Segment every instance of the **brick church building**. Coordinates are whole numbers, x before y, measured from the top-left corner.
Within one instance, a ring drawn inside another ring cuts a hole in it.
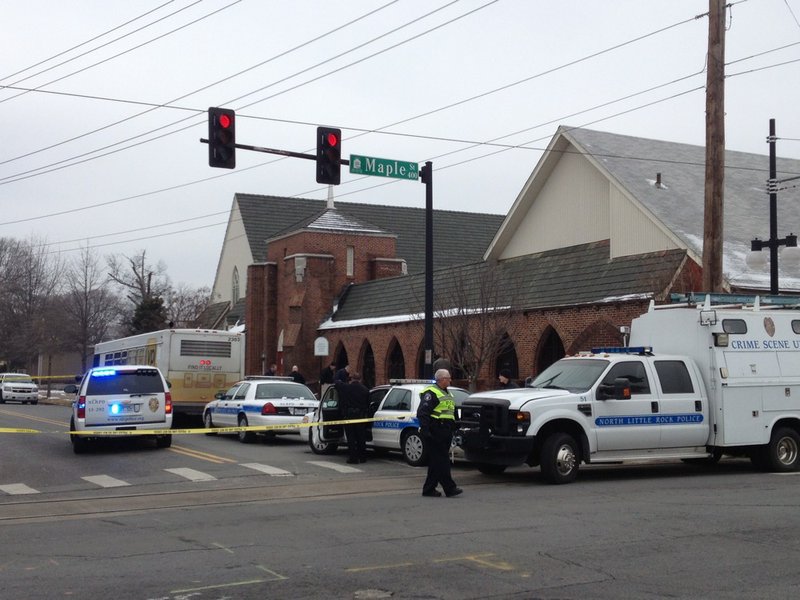
[[[501,367],[510,369],[515,380],[534,375],[560,357],[592,346],[624,343],[624,328],[652,302],[669,302],[676,294],[699,290],[702,279],[704,148],[561,126],[506,216],[435,210],[434,225],[435,353],[451,360],[476,342],[494,350],[490,356],[471,355],[472,385],[491,387]],[[364,373],[368,385],[384,383],[393,377],[420,377],[423,365],[424,213],[421,209],[237,194],[234,199],[205,326],[223,327],[243,322],[247,333],[246,372],[256,375],[274,362],[284,374],[296,363],[312,385],[326,363],[347,364]],[[767,230],[768,217],[761,203],[753,202],[754,189],[765,188],[767,157],[730,151],[726,152],[726,174],[723,272],[727,292],[762,293],[769,289],[768,270],[750,270],[744,262],[752,237]],[[800,202],[786,198],[780,208],[782,233],[800,230]],[[782,292],[800,292],[800,278],[789,272],[780,274]],[[800,172],[800,160],[781,160],[779,172]],[[456,364],[456,374],[466,378],[469,370]],[[460,324],[454,338],[448,324]],[[324,357],[314,353],[327,346]]]

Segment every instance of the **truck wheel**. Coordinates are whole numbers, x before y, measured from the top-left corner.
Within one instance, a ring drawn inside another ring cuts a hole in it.
[[[489,475],[500,475],[506,470],[507,466],[505,465],[482,463],[477,464],[478,469],[482,474]]]
[[[566,433],[561,432],[550,435],[544,442],[541,454],[541,471],[547,482],[554,484],[562,484],[574,481],[577,476],[579,466],[578,453],[578,447],[572,436]]]
[[[238,437],[239,441],[243,443],[252,443],[255,439],[255,433],[251,431],[238,431]],[[242,415],[238,418],[238,427],[248,427],[248,421],[246,416]]]
[[[428,458],[428,449],[424,440],[417,430],[413,430],[402,435],[401,443],[401,449],[404,458],[409,465],[415,467],[427,464]]]
[[[766,448],[766,452],[765,457],[768,468],[773,471],[780,472],[786,472],[797,471],[800,466],[800,435],[793,429],[782,427],[773,431],[770,442]]]
[[[70,440],[72,444],[73,450],[75,454],[83,454],[87,451],[88,447],[88,441],[85,437],[81,436],[74,435],[70,435]],[[75,431],[74,420],[75,419],[71,419],[70,424],[70,431]]]
[[[172,441],[172,434],[162,435],[156,436],[156,448],[162,449],[171,447]]]

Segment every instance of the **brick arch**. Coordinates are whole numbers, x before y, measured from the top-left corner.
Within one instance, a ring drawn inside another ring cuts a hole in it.
[[[563,357],[565,353],[562,337],[554,326],[548,324],[542,332],[537,343],[534,356],[534,371],[533,376],[538,375],[551,364]]]
[[[385,360],[385,372],[388,380],[398,378],[406,378],[406,359],[402,346],[396,336],[393,336],[388,345]]]
[[[335,363],[337,370],[342,368],[348,364],[349,362],[348,354],[343,341],[341,339],[337,344],[336,348],[333,354],[333,362]]]
[[[621,336],[618,328],[611,323],[605,320],[598,320],[589,324],[575,339],[569,349],[569,354],[573,354],[583,350],[588,350],[592,347],[605,346],[618,346],[622,344]]]
[[[368,338],[363,339],[359,353],[357,370],[362,374],[362,381],[364,385],[370,388],[374,387],[376,383],[376,379],[375,358],[373,348]]]
[[[515,340],[507,331],[500,336],[501,340],[498,346],[500,350],[494,360],[494,368],[493,379],[496,379],[500,371],[504,369],[510,370],[512,374],[512,379],[517,379],[519,376],[519,363]]]

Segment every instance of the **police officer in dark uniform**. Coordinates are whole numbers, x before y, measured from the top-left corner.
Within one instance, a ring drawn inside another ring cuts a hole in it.
[[[423,484],[422,496],[438,497],[443,494],[435,488],[440,483],[446,496],[451,497],[461,494],[463,490],[457,486],[452,478],[449,454],[455,425],[455,400],[448,390],[451,379],[448,369],[438,369],[435,374],[435,383],[421,391],[421,401],[417,413],[420,426],[418,430],[428,446],[429,459],[427,477]]]
[[[361,383],[361,374],[356,372],[352,374],[350,382],[336,381],[334,384],[338,393],[344,419],[351,420],[364,419],[367,415],[369,400],[369,389]],[[366,463],[366,423],[351,423],[344,426],[349,452],[348,464]]]

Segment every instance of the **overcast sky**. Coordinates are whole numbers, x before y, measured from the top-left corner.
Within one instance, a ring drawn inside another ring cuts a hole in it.
[[[441,209],[506,213],[559,125],[580,126],[628,135],[704,145],[705,69],[708,29],[708,0],[173,0],[6,0],[2,1],[0,89],[0,236],[40,240],[67,258],[88,243],[101,255],[146,251],[153,261],[163,261],[174,284],[212,285],[235,192],[325,199],[328,188],[315,183],[313,162],[239,150],[234,172],[207,167],[207,112],[208,106],[225,106],[237,110],[237,143],[313,153],[316,124],[343,128],[343,153],[434,163],[434,206]],[[800,0],[733,0],[726,35],[726,147],[766,155],[769,118],[777,119],[778,156],[800,158]],[[351,202],[424,207],[424,186],[416,182],[351,175],[343,166],[342,183],[334,189],[334,197]]]

